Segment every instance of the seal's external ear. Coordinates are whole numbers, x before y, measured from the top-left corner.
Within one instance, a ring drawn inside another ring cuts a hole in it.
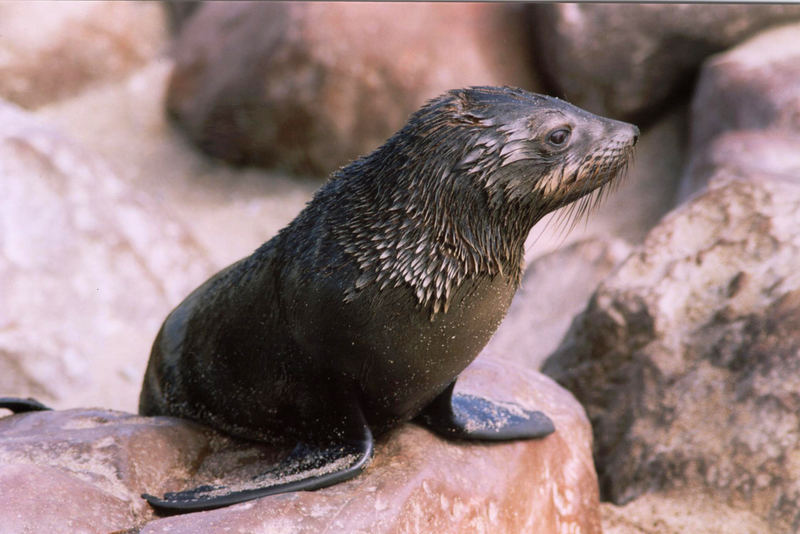
[[[486,116],[483,114],[472,97],[470,91],[463,89],[458,89],[448,92],[453,96],[451,105],[454,119],[458,124],[473,127],[483,127],[490,126]]]

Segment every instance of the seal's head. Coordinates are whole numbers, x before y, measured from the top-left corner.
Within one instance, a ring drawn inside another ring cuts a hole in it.
[[[445,304],[449,288],[471,275],[504,273],[519,279],[525,238],[534,224],[546,214],[581,198],[573,213],[576,217],[586,212],[627,165],[640,131],[633,125],[593,115],[562,100],[508,87],[474,87],[449,91],[414,113],[406,125],[375,152],[343,168],[334,177],[340,202],[346,197],[353,209],[340,210],[350,219],[339,221],[340,241],[358,258],[363,272],[361,284],[374,280],[389,284],[405,281],[413,285],[421,303]]]
[[[511,88],[474,87],[451,91],[423,108],[410,122],[420,128],[427,126],[426,141],[433,143],[431,150],[443,150],[452,161],[452,169],[469,176],[484,188],[493,206],[500,212],[527,204],[533,208],[537,219],[548,212],[566,205],[611,182],[627,164],[639,134],[637,126],[591,114],[560,99]],[[458,154],[452,150],[453,143],[442,143],[438,136],[443,122],[449,126],[446,137],[464,142]]]

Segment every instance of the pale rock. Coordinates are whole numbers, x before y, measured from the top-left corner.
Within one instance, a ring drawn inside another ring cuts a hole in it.
[[[0,97],[30,109],[75,95],[88,87],[123,77],[160,53],[167,42],[164,16],[156,2],[119,2],[109,1],[87,2],[39,1],[35,2],[0,2]]]
[[[212,271],[199,246],[188,236],[182,225],[160,210],[152,198],[125,185],[105,162],[14,106],[0,101],[0,290],[3,304],[0,308],[0,362],[2,395],[35,396],[58,407],[95,405],[134,410],[150,345],[163,318],[173,306]]]
[[[768,173],[790,180],[796,179],[796,171],[800,165],[800,111],[800,25],[795,24],[764,31],[729,51],[712,57],[703,65],[692,104],[689,166],[682,179],[678,195],[682,201],[706,186],[712,174],[707,169],[738,168],[737,174]]]

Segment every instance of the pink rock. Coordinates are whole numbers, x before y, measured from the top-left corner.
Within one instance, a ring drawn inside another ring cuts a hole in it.
[[[545,439],[497,444],[446,441],[415,425],[408,424],[378,440],[373,462],[363,474],[350,481],[317,491],[278,495],[209,512],[191,514],[153,521],[140,534],[243,531],[316,533],[321,531],[387,533],[537,532],[548,533],[600,533],[596,482],[589,447],[589,428],[581,408],[569,395],[540,374],[493,360],[479,359],[460,378],[459,389],[503,401],[515,400],[527,408],[543,409],[554,421],[558,431]]]
[[[266,469],[274,460],[276,451],[233,440],[202,427],[172,418],[148,418],[100,410],[27,413],[0,419],[0,526],[13,525],[16,533],[28,525],[38,525],[39,510],[47,510],[46,531],[56,532],[68,523],[88,533],[141,527],[141,533],[284,532],[359,532],[382,533],[409,532],[600,533],[598,491],[591,453],[591,431],[582,408],[571,395],[544,376],[521,367],[481,357],[462,376],[458,389],[502,402],[515,401],[526,408],[542,410],[552,418],[558,431],[544,439],[496,444],[447,441],[414,424],[406,424],[378,440],[373,462],[363,474],[347,482],[316,491],[277,495],[221,509],[154,520],[151,508],[138,496],[143,491],[156,494],[206,483],[230,480]],[[29,481],[20,491],[14,490],[18,480]]]

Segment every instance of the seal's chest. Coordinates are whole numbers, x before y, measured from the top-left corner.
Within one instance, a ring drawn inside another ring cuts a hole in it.
[[[498,276],[479,282],[475,281],[455,291],[453,304],[448,311],[431,315],[429,310],[418,308],[412,313],[402,306],[396,306],[399,296],[388,293],[378,313],[373,314],[366,328],[367,336],[353,336],[351,343],[357,350],[365,370],[359,378],[366,395],[383,399],[382,404],[391,401],[392,409],[400,413],[410,410],[423,399],[431,398],[456,378],[459,373],[476,358],[503,318],[514,293],[513,283]],[[388,390],[392,392],[391,398],[385,398]]]

